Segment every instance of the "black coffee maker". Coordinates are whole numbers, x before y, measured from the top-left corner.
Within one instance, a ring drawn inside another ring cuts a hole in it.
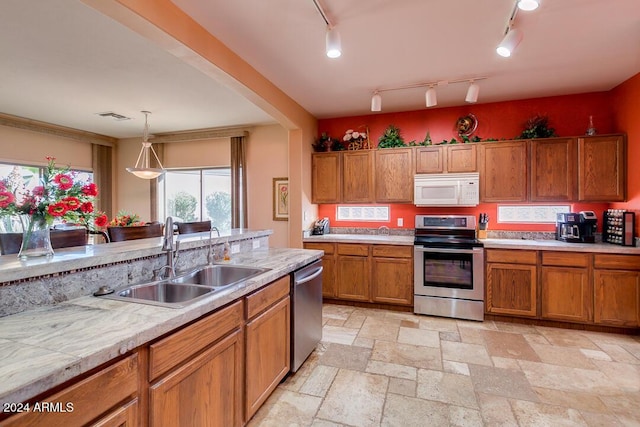
[[[578,213],[558,213],[556,221],[556,240],[574,243],[595,243],[595,234],[597,227],[597,217],[593,211],[582,211]]]

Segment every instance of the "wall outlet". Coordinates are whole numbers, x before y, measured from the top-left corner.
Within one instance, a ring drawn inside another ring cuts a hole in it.
[[[397,225],[398,227],[402,227],[403,225],[403,218],[397,218]]]
[[[240,252],[240,245],[238,244],[232,244],[231,247],[231,254],[236,254]]]
[[[258,240],[253,240],[252,245],[253,249],[258,249],[260,246],[260,241]]]

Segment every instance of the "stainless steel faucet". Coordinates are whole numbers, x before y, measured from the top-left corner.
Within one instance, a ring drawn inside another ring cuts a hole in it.
[[[179,241],[174,241],[174,237],[173,222],[172,217],[168,216],[165,223],[164,230],[163,245],[162,250],[166,252],[167,256],[167,264],[161,269],[167,268],[169,277],[175,277],[175,262],[177,258],[179,247]]]
[[[213,262],[213,237],[213,231],[215,230],[217,234],[218,237],[220,237],[220,233],[217,227],[213,226],[212,226],[210,230],[209,237],[209,245],[207,258],[208,264],[212,264]]]

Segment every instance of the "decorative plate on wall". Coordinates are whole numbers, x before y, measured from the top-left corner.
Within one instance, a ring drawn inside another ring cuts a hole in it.
[[[468,114],[468,115],[461,117],[456,121],[455,128],[460,136],[468,136],[472,134],[476,129],[478,124],[477,119],[474,114]]]

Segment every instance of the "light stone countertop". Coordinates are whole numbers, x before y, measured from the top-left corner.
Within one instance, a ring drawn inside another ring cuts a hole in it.
[[[239,298],[321,257],[323,251],[298,249],[261,248],[250,252],[233,255],[231,264],[248,265],[273,269],[242,283],[180,309],[162,307],[86,296],[56,305],[28,311],[0,318],[0,404],[22,402],[152,340]]]
[[[629,247],[604,243],[571,243],[554,240],[535,240],[513,239],[482,239],[481,241],[485,248],[494,249],[548,250],[561,251],[620,254],[636,254],[640,255],[640,247]],[[414,241],[414,236],[401,235],[376,235],[354,234],[327,234],[323,235],[312,235],[303,239],[303,243],[311,243],[326,242],[373,244],[408,245],[413,245]]]
[[[14,254],[0,256],[0,283],[7,282],[79,269],[120,262],[162,254],[162,237],[158,237],[105,244],[89,245],[80,247],[55,249],[53,257],[40,257],[22,261]],[[213,246],[227,241],[231,243],[238,240],[252,239],[271,235],[273,230],[257,230],[235,229],[218,237],[213,235]],[[176,241],[180,243],[180,250],[204,246],[203,240],[209,241],[209,234],[205,232],[185,235],[176,235]]]
[[[409,245],[412,246],[414,242],[414,236],[410,235],[387,235],[353,234],[326,234],[324,235],[313,235],[303,238],[303,243],[319,243],[326,242],[351,243],[374,244]]]
[[[618,254],[633,254],[640,255],[640,248],[623,246],[604,243],[572,243],[553,240],[539,240],[505,239],[482,239],[481,241],[484,245],[485,249],[536,250],[546,250],[559,251],[580,252]]]

